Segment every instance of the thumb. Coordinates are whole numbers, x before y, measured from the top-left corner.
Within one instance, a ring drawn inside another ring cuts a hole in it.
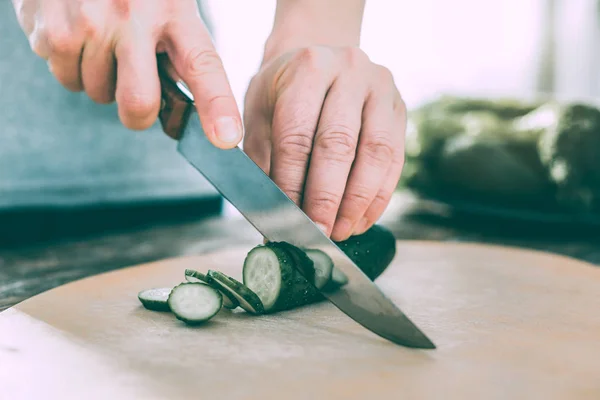
[[[180,23],[171,25],[166,33],[167,50],[170,59],[177,73],[185,83],[194,97],[194,102],[207,138],[217,147],[225,149],[236,147],[243,138],[243,127],[239,111],[221,60],[214,47],[209,34],[200,18],[191,22],[186,18]]]

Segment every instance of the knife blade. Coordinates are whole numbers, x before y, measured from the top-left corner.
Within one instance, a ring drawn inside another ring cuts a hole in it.
[[[348,283],[333,292],[320,291],[327,299],[350,318],[375,334],[396,344],[412,348],[435,349],[435,345],[360,269],[328,236],[324,234],[304,212],[238,147],[226,150],[217,148],[207,139],[198,115],[193,106],[193,97],[182,82],[173,81],[166,68],[160,68],[163,101],[160,118],[164,132],[178,141],[178,152],[213,185],[217,191],[241,213],[251,225],[269,241],[285,241],[297,247],[308,249],[318,249],[328,254],[334,261],[335,266],[348,278]],[[299,273],[305,274],[299,267]]]

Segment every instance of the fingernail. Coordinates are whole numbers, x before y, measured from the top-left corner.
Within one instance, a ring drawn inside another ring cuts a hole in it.
[[[232,144],[237,144],[241,139],[242,135],[241,128],[236,119],[232,117],[221,117],[216,120],[215,127],[215,133],[219,140],[225,143]]]

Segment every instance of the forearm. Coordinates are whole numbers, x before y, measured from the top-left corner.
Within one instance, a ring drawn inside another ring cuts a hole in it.
[[[365,0],[277,0],[273,29],[267,41],[265,48],[265,59],[295,48],[319,45],[334,46],[359,46],[362,21],[364,10]]]

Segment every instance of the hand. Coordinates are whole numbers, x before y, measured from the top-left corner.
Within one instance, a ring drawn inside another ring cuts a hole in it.
[[[377,221],[387,206],[400,178],[404,160],[404,134],[406,123],[406,108],[388,69],[372,63],[362,51],[354,47],[310,47],[296,50],[266,60],[251,81],[246,95],[244,116],[246,132],[244,148],[248,155],[268,174],[290,198],[302,207],[310,218],[335,240],[346,240],[350,235],[363,233]]]
[[[110,103],[116,100],[121,121],[129,129],[142,130],[151,126],[157,119],[161,103],[161,91],[157,68],[157,53],[166,52],[177,74],[187,85],[194,96],[200,119],[211,142],[220,148],[232,148],[241,141],[243,131],[239,111],[220,59],[214,48],[209,34],[200,16],[196,0],[159,0],[149,1],[127,0],[12,0],[21,26],[28,38],[33,51],[47,61],[51,72],[62,85],[72,91],[84,91],[96,103]]]

